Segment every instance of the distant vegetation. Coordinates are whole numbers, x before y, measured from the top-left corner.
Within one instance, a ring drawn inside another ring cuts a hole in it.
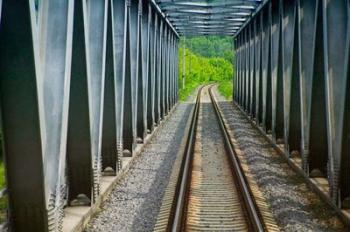
[[[0,223],[2,223],[6,221],[7,213],[7,196],[0,198]],[[5,181],[5,173],[4,164],[2,158],[0,160],[0,190],[4,188],[6,184]]]
[[[226,98],[231,99],[232,93],[233,61],[232,37],[223,37],[211,36],[209,37],[197,37],[182,39],[180,45],[179,56],[180,56],[179,69],[180,100],[185,100],[199,85],[214,82],[219,83],[219,90]],[[185,61],[186,66],[185,69],[185,88],[182,89],[183,52],[183,46],[184,42],[186,46],[185,54],[186,52]]]
[[[5,187],[6,183],[5,182],[5,170],[3,161],[0,161],[0,190]]]

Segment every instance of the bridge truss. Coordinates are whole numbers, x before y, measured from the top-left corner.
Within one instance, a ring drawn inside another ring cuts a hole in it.
[[[76,0],[39,1],[29,0],[1,0],[0,43],[0,91],[3,149],[6,163],[7,191],[9,202],[9,227],[14,231],[62,231],[63,207],[72,205],[77,198],[83,194],[92,206],[99,196],[101,173],[107,168],[112,168],[115,174],[119,171],[120,159],[124,150],[132,155],[137,142],[143,140],[165,116],[175,104],[177,100],[177,57],[178,36],[154,2],[143,0],[100,0],[96,1]]]
[[[349,207],[350,193],[350,104],[349,60],[350,38],[350,8],[349,1],[327,0],[309,0],[287,1],[272,0],[266,1],[244,26],[235,35],[236,65],[236,77],[234,83],[234,99],[247,113],[266,133],[270,134],[274,142],[284,145],[285,154],[293,161],[293,154],[300,154],[301,163],[305,176],[324,178],[329,181],[329,193],[334,207]]]
[[[349,82],[350,8],[349,1],[341,0],[114,0],[0,0],[0,95],[3,154],[5,162],[7,189],[0,192],[0,198],[8,198],[9,212],[7,227],[15,231],[62,231],[63,208],[70,206],[80,195],[84,195],[92,206],[100,194],[101,174],[106,168],[111,168],[116,175],[120,169],[120,157],[126,154],[133,155],[137,143],[145,138],[173,108],[178,99],[178,54],[179,36],[212,35],[233,35],[236,52],[234,86],[234,99],[261,128],[278,144],[283,144],[286,155],[300,154],[303,169],[306,176],[327,178],[333,204],[341,208],[350,200],[350,86]]]

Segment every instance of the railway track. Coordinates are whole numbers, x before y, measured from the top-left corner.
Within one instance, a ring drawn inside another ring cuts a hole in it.
[[[175,186],[173,198],[168,196],[168,200],[173,203],[167,203],[170,213],[158,221],[154,231],[160,231],[165,229],[168,231],[268,231],[269,226],[266,225],[260,212],[242,167],[239,159],[236,154],[223,118],[221,114],[212,92],[212,86],[205,86],[198,91],[196,103],[193,112],[185,150],[182,160],[179,174],[176,181],[170,185]]]

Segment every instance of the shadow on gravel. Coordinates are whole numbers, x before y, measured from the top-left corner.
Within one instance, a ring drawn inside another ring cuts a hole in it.
[[[157,169],[150,170],[157,173],[149,189],[148,196],[142,205],[134,218],[131,231],[153,231],[161,205],[162,201],[158,200],[163,198],[171,173],[173,165],[181,143],[183,137],[182,135],[185,130],[185,126],[187,122],[192,106],[187,108],[179,124],[179,126],[174,133],[175,135],[172,139],[170,147],[166,151],[162,151],[159,153],[165,153],[165,157],[162,162]],[[169,170],[166,174],[162,171],[158,171],[158,169]],[[185,104],[188,105],[194,105],[192,104]],[[155,204],[158,207],[154,207]],[[156,208],[158,210],[153,210]],[[144,228],[144,230],[140,229]]]

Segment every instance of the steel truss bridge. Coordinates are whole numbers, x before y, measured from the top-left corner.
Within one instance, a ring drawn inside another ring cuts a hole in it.
[[[111,168],[116,176],[120,168],[119,158],[127,153],[133,155],[137,143],[144,139],[175,105],[178,99],[178,52],[180,36],[209,35],[229,35],[234,37],[235,55],[234,99],[277,145],[282,144],[287,155],[300,154],[304,175],[312,177],[324,177],[328,179],[330,197],[334,205],[341,209],[350,198],[350,100],[349,64],[350,38],[350,2],[345,0],[110,0],[0,0],[0,96],[3,155],[5,162],[7,188],[1,192],[1,198],[8,198],[8,222],[2,225],[14,231],[62,231],[63,207],[75,207],[70,204],[80,195],[86,195],[92,206],[99,198],[101,174],[106,168]]]

